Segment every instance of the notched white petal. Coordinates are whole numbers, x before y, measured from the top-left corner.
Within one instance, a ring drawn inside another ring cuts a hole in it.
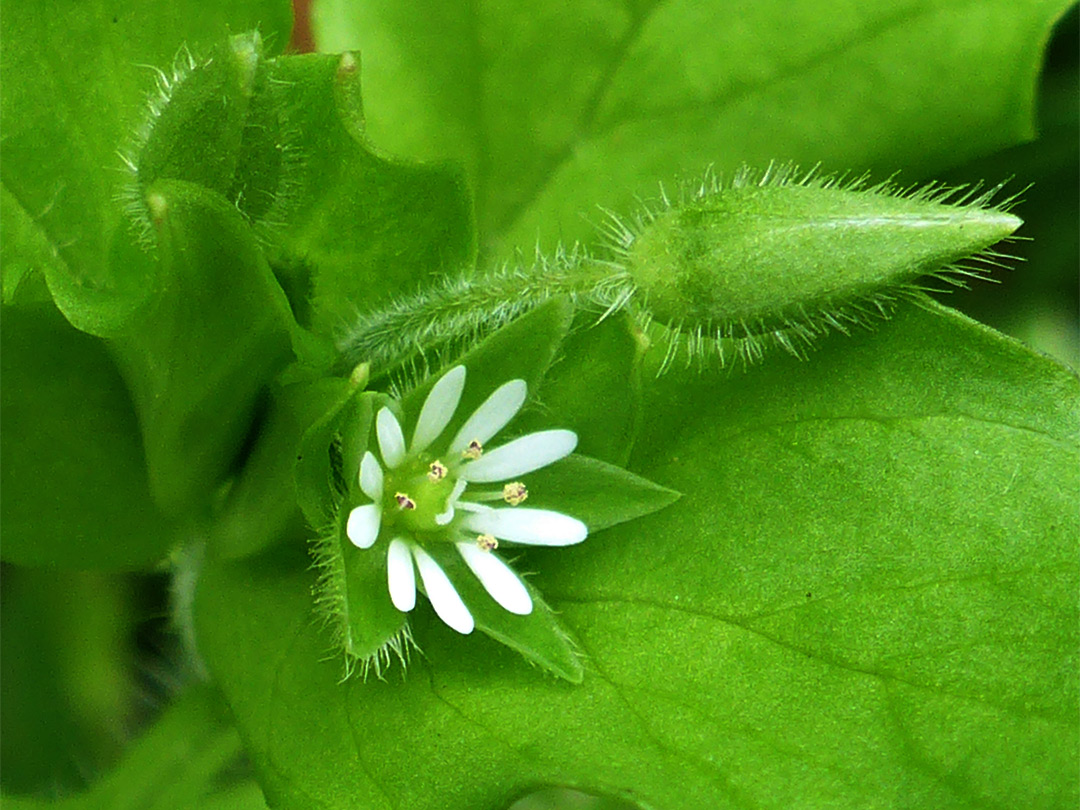
[[[461,634],[470,634],[475,627],[473,618],[450,581],[436,561],[417,545],[412,545],[411,550],[417,564],[426,593],[436,613],[443,622]]]
[[[558,512],[548,510],[514,507],[467,513],[462,520],[462,526],[480,534],[490,534],[502,540],[526,545],[549,546],[566,546],[581,542],[587,537],[588,531],[584,523],[577,519]]]
[[[453,416],[460,401],[466,377],[466,367],[458,365],[445,374],[435,383],[425,401],[418,418],[411,445],[411,452],[416,453],[423,451],[442,433]]]
[[[518,379],[507,382],[494,391],[466,421],[450,444],[449,453],[457,455],[465,451],[471,441],[477,440],[483,445],[511,421],[521,408],[527,396],[527,385],[524,380]]]
[[[366,451],[361,461],[359,475],[360,488],[366,496],[375,501],[381,500],[383,493],[383,472],[373,453]]]
[[[416,600],[415,571],[411,554],[407,542],[400,538],[396,538],[390,544],[387,555],[387,565],[388,587],[391,600],[395,607],[402,612],[409,612],[414,608]]]
[[[349,539],[356,547],[363,549],[370,548],[375,542],[377,538],[381,521],[380,507],[376,504],[366,504],[352,509],[347,520],[346,532]]]
[[[376,419],[376,430],[379,447],[385,465],[390,469],[396,468],[404,459],[406,454],[404,437],[399,423],[395,416],[388,408],[384,407],[378,413]]]
[[[544,467],[569,455],[577,445],[577,436],[573,431],[559,429],[528,434],[486,453],[480,458],[462,466],[459,473],[466,481],[483,483],[507,480]]]
[[[442,526],[449,524],[455,515],[455,508],[461,502],[459,500],[467,485],[466,481],[459,479],[455,484],[447,502],[447,507],[445,511],[436,515],[435,520],[436,524]]]
[[[463,500],[458,502],[457,508],[469,512],[482,512],[491,511],[492,507],[483,504],[470,501],[465,501]]]
[[[517,615],[526,615],[532,612],[533,603],[527,589],[512,569],[493,553],[482,549],[473,543],[460,542],[456,544],[463,559],[493,599],[506,610]]]

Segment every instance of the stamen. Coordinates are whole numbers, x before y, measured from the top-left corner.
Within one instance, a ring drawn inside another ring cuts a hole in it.
[[[448,471],[446,466],[442,464],[440,460],[434,460],[429,466],[429,471],[427,476],[430,481],[434,483],[439,481],[446,477]]]
[[[476,460],[480,458],[483,453],[483,444],[478,440],[475,439],[470,441],[466,449],[462,453],[462,457],[471,460]]]
[[[504,485],[502,495],[503,499],[512,506],[517,506],[528,498],[528,490],[523,482],[512,482]]]
[[[401,492],[397,492],[394,497],[400,510],[412,510],[416,509],[416,503],[406,494]]]
[[[493,535],[487,534],[483,534],[477,537],[476,544],[482,551],[490,552],[498,548],[498,540]]]

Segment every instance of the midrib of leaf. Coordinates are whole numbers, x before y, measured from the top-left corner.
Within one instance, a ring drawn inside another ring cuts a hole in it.
[[[627,33],[617,47],[612,59],[589,99],[573,135],[561,149],[551,155],[546,166],[526,189],[520,199],[495,222],[495,232],[500,235],[508,231],[515,221],[537,200],[559,171],[571,158],[584,140],[609,134],[624,124],[659,120],[688,113],[695,116],[714,114],[719,110],[747,99],[804,72],[818,68],[860,46],[935,10],[932,6],[926,5],[905,9],[861,30],[841,44],[828,47],[800,62],[792,64],[757,82],[747,82],[688,109],[681,105],[634,116],[615,116],[601,128],[594,128],[597,113],[629,50],[648,20],[663,4],[664,0],[658,1],[632,20]]]
[[[781,648],[804,656],[832,668],[872,678],[885,683],[896,683],[952,699],[969,701],[1001,713],[1025,719],[1035,719],[1066,728],[1072,727],[1058,717],[1049,716],[1037,711],[1025,711],[975,695],[952,691],[906,679],[896,675],[834,659],[810,648],[797,645],[740,621],[735,617],[700,608],[692,608],[639,597],[571,597],[560,595],[552,595],[551,602],[584,606],[595,605],[620,605],[640,607],[707,619],[754,636]],[[564,614],[562,620],[571,626],[575,623]],[[580,639],[583,634],[580,628],[572,627]],[[663,694],[659,689],[656,694]]]
[[[1057,572],[1071,572],[1077,567],[1068,563],[1055,563],[1005,570],[983,571],[962,576],[937,577],[910,582],[862,589],[838,591],[834,593],[814,596],[813,602],[816,606],[845,597],[860,597],[893,592],[916,591],[930,587],[975,583],[984,580],[1000,581],[1035,574]],[[771,618],[806,607],[805,603],[798,602],[772,609],[745,614],[732,614],[732,621],[748,623],[763,619]]]
[[[884,428],[894,429],[905,423],[915,424],[937,420],[976,423],[1036,436],[1053,445],[1056,450],[1077,451],[1076,439],[1066,439],[1030,425],[1023,425],[959,412],[943,413],[891,416],[852,415],[805,416],[787,420],[778,420],[755,423],[717,435],[717,443],[725,442],[790,427],[804,426],[813,424],[850,423],[862,422],[879,425]],[[677,437],[686,426],[675,425],[671,433],[672,438]]]

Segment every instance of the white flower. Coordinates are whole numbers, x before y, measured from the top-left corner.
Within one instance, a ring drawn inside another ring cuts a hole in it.
[[[491,597],[506,610],[519,615],[529,614],[533,606],[529,593],[515,572],[493,552],[501,542],[523,545],[562,546],[582,542],[588,534],[584,522],[558,512],[518,506],[529,497],[525,484],[515,479],[568,456],[577,445],[577,435],[570,430],[549,430],[529,434],[487,451],[483,446],[516,416],[527,396],[526,382],[514,379],[495,390],[447,443],[439,441],[458,407],[466,378],[465,366],[453,367],[435,383],[422,406],[409,446],[396,416],[385,406],[376,414],[375,429],[382,465],[371,451],[366,452],[360,463],[359,486],[371,502],[351,509],[345,530],[351,542],[360,549],[371,549],[381,536],[389,539],[386,546],[389,595],[396,608],[408,613],[416,604],[416,570],[437,615],[453,629],[468,634],[475,628],[472,614],[429,550],[436,544],[451,543]],[[494,490],[474,486],[506,482]],[[497,500],[509,504],[498,509],[488,505]]]

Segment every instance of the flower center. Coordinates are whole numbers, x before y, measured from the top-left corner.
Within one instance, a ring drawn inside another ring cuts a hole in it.
[[[440,524],[436,518],[446,513],[457,480],[440,461],[428,459],[411,459],[387,476],[383,509],[383,519],[388,525],[422,533],[442,531],[445,527],[445,520]]]

